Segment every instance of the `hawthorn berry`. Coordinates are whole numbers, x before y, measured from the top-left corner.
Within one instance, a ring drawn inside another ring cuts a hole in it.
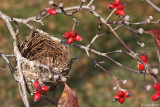
[[[117,15],[119,15],[119,10],[116,10],[115,13]]]
[[[70,33],[69,32],[65,32],[63,36],[64,38],[68,39],[70,37]]]
[[[48,13],[51,15],[56,15],[56,10],[54,9],[48,9]]]
[[[76,41],[82,41],[82,37],[79,35],[78,35],[73,38],[75,42]]]
[[[119,97],[123,97],[124,93],[122,90],[119,90],[117,93],[117,94]]]
[[[121,98],[117,95],[116,94],[113,98],[113,101],[116,101],[120,99]]]
[[[160,91],[160,84],[156,83],[154,83],[153,88],[158,91]]]
[[[132,94],[130,91],[125,91],[124,93],[124,97],[129,98],[133,95]]]
[[[160,91],[156,92],[154,95],[153,93],[152,100],[152,101],[156,101],[160,99]]]
[[[36,93],[41,93],[42,92],[41,88],[38,88],[36,91]]]
[[[118,15],[123,16],[125,15],[125,12],[122,10],[116,10],[118,11]]]
[[[122,3],[118,5],[117,8],[119,10],[125,9],[123,8],[125,7],[124,3]]]
[[[77,36],[77,32],[74,30],[73,29],[70,33],[70,36],[74,37]]]
[[[124,3],[121,3],[120,5],[120,0],[115,0],[113,5],[112,3],[108,5],[108,8],[112,9],[116,8],[117,10],[115,12],[116,15],[124,16],[125,14],[125,12],[121,9],[124,9],[125,6]]]
[[[123,98],[122,96],[119,100],[119,104],[120,102],[122,104],[125,100],[124,96]]]
[[[149,65],[149,62],[148,61],[144,61],[145,64]]]
[[[37,81],[34,82],[34,87],[37,88],[41,87],[40,86],[39,82]]]
[[[44,91],[48,91],[49,90],[49,86],[47,85],[44,86],[40,88],[42,89],[40,90]]]
[[[138,67],[140,71],[141,69],[141,71],[145,68],[143,64],[139,64]]]
[[[120,4],[120,0],[115,0],[114,2],[114,6],[115,4],[116,6]]]
[[[142,54],[141,57],[142,62],[143,61],[147,61],[147,55],[146,54]]]
[[[109,10],[110,9],[114,9],[116,6],[115,5],[111,3],[111,4],[108,5]]]
[[[125,14],[126,13],[122,10],[116,10],[115,13],[117,15],[124,16]]]
[[[41,96],[41,93],[37,92],[34,94],[34,101],[36,101],[40,100]]]
[[[73,37],[71,37],[67,40],[67,44],[72,44],[73,42]]]

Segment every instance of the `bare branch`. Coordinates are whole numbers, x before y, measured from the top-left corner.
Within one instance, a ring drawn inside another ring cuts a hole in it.
[[[95,0],[90,0],[90,1],[87,6],[90,7],[88,6],[92,6],[91,5],[94,1]]]
[[[73,21],[73,25],[72,30],[74,30],[77,25],[78,20],[76,19],[74,15],[82,10],[90,12],[92,16],[97,18],[100,22],[96,33],[87,45],[81,45],[73,43],[70,45],[72,45],[79,48],[84,50],[85,51],[87,55],[96,67],[98,67],[109,75],[114,81],[116,87],[120,90],[122,89],[118,83],[123,81],[121,80],[109,71],[102,66],[100,62],[98,62],[90,56],[90,53],[93,53],[97,55],[105,58],[108,59],[123,69],[127,70],[131,72],[139,74],[143,74],[143,84],[145,84],[145,75],[149,74],[153,79],[156,82],[160,82],[157,76],[153,73],[151,68],[155,67],[159,67],[160,65],[153,65],[144,63],[141,59],[138,54],[133,51],[120,37],[117,32],[117,29],[124,27],[132,33],[136,40],[137,44],[141,45],[141,43],[137,40],[138,34],[143,34],[144,30],[143,29],[139,30],[134,29],[131,25],[137,25],[159,23],[159,19],[158,21],[150,21],[154,18],[152,17],[151,17],[141,22],[132,22],[134,23],[129,22],[129,16],[127,17],[120,17],[120,21],[108,21],[108,20],[113,14],[116,10],[117,8],[114,9],[107,17],[107,18],[102,17],[101,15],[97,13],[94,6],[90,6],[93,4],[94,0],[90,0],[88,4],[84,5],[85,0],[82,0],[80,4],[81,5],[70,7],[65,8],[63,3],[59,3],[59,5],[55,4],[54,1],[50,1],[50,5],[54,7],[55,10],[56,8],[56,14],[63,14],[63,15],[71,17]],[[36,66],[37,67],[41,67],[47,69],[51,74],[55,74],[55,82],[56,80],[57,79],[66,80],[65,76],[64,76],[58,72],[61,72],[57,70],[61,67],[53,69],[47,66],[35,61],[31,61],[23,57],[22,56],[19,50],[19,46],[17,38],[19,31],[18,23],[26,25],[29,29],[33,29],[37,31],[41,34],[45,34],[48,37],[53,40],[57,40],[58,42],[62,42],[61,39],[57,38],[58,37],[51,36],[47,33],[31,25],[31,22],[35,22],[40,23],[43,25],[42,19],[47,18],[45,17],[51,16],[47,11],[47,9],[42,10],[37,16],[32,16],[25,19],[19,18],[10,17],[0,11],[0,18],[1,18],[5,21],[9,31],[13,40],[14,55],[5,55],[1,53],[0,54],[5,61],[6,61],[15,80],[18,81],[18,85],[20,94],[25,106],[30,107],[29,102],[27,96],[26,84],[25,79],[25,74],[21,65],[23,63]],[[113,33],[113,34],[118,40],[125,49],[123,50],[117,50],[109,52],[103,53],[95,49],[91,48],[91,45],[96,42],[97,38],[99,38],[103,36],[108,36],[109,33]],[[144,65],[145,69],[145,72],[141,72],[130,68],[123,65],[108,55],[115,53],[121,53],[130,56],[137,61]],[[14,71],[14,70],[8,60],[7,57],[15,57],[17,66],[16,67],[16,75]],[[160,11],[160,8],[158,7],[153,3],[149,0],[146,0],[150,5],[159,11]],[[53,101],[47,97],[44,96],[44,98],[57,106],[57,103]],[[107,28],[105,32],[102,32],[102,26],[103,24]],[[15,30],[11,24],[11,22],[14,22],[16,28]],[[115,28],[110,25],[115,25],[116,27]],[[35,74],[38,75],[40,74]]]
[[[160,12],[160,8],[153,3],[152,1],[148,0],[145,1],[158,11]]]
[[[10,63],[6,56],[10,56],[10,55],[4,55],[4,54],[0,53],[0,55],[6,62],[8,64],[10,70],[14,78],[18,82],[17,76],[16,78],[15,72],[11,64]],[[11,56],[12,56],[12,55]]]

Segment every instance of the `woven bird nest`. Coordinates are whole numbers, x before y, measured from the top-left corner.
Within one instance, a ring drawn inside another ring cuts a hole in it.
[[[35,30],[31,31],[31,32],[29,36],[27,36],[25,41],[21,43],[19,49],[22,55],[27,61],[20,61],[21,63],[21,69],[23,73],[25,80],[27,89],[30,94],[32,94],[36,92],[36,88],[34,86],[34,81],[38,81],[42,87],[44,85],[48,85],[50,86],[50,90],[54,89],[61,81],[65,81],[66,78],[64,76],[68,73],[71,68],[72,62],[72,60],[70,56],[70,52],[67,49],[60,41],[56,40],[54,40],[46,34],[42,33],[39,33],[39,32]]]

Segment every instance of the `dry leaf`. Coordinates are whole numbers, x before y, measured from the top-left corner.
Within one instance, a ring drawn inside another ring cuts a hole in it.
[[[59,100],[58,107],[80,107],[79,104],[78,99],[76,95],[66,83],[65,82],[65,87],[63,92]]]
[[[153,29],[149,31],[145,31],[145,33],[152,35],[155,41],[157,47],[160,52],[160,29]]]
[[[160,29],[151,29],[153,30],[145,31],[145,33],[152,35],[154,39],[155,43],[157,47],[158,53],[158,58],[160,62]]]

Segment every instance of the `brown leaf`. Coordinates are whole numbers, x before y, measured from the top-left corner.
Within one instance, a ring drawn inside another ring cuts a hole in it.
[[[160,29],[153,29],[149,31],[146,31],[144,32],[153,36],[154,40],[159,51],[160,53]]]
[[[158,54],[158,58],[160,63],[160,29],[151,29],[153,30],[145,31],[145,33],[152,35],[154,39],[155,43],[157,47],[158,52],[157,50]]]
[[[66,83],[65,82],[65,87],[63,92],[59,100],[58,107],[80,107],[79,104],[78,99],[76,95]]]

